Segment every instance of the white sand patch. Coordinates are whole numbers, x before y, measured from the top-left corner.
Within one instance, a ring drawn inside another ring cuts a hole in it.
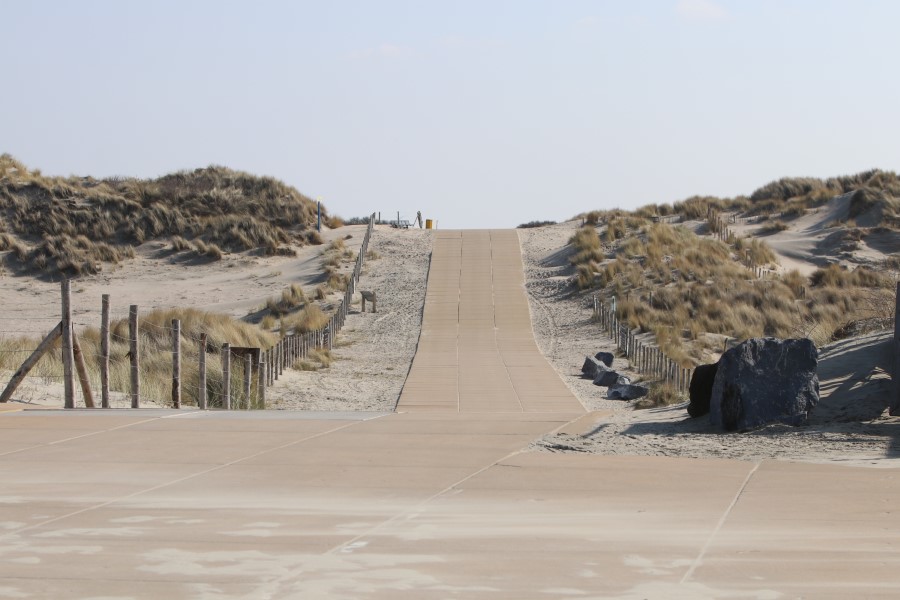
[[[270,408],[328,411],[362,410],[371,411],[393,411],[408,373],[418,343],[431,249],[432,231],[418,229],[398,230],[379,225],[375,229],[368,248],[382,257],[366,260],[357,290],[376,291],[378,313],[372,313],[369,304],[365,314],[360,313],[359,294],[343,329],[336,339],[331,367],[316,371],[286,370],[275,386],[266,391]]]

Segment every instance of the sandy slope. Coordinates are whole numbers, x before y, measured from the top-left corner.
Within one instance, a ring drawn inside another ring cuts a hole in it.
[[[129,305],[138,304],[142,313],[156,308],[189,307],[242,317],[264,304],[267,298],[280,294],[285,287],[298,282],[311,289],[318,282],[323,271],[321,256],[323,246],[307,246],[299,248],[297,257],[267,257],[250,252],[227,254],[219,261],[191,260],[186,253],[171,253],[168,243],[153,241],[136,248],[136,258],[116,265],[105,264],[103,272],[78,278],[72,282],[74,319],[81,326],[99,327],[101,294],[110,294],[113,318],[127,318]],[[2,334],[24,332],[36,335],[44,334],[60,320],[59,282],[7,275],[0,279],[0,310],[4,319],[15,319],[14,327],[3,327]],[[347,226],[334,230],[324,230],[321,235],[325,241],[353,236],[344,243],[356,252],[365,234],[365,226]]]
[[[288,370],[268,392],[270,407],[284,409],[393,411],[416,350],[421,324],[431,247],[432,231],[418,229],[398,230],[380,226],[375,229],[369,248],[380,254],[382,258],[367,261],[357,289],[375,291],[378,299],[378,312],[360,313],[358,304],[353,307],[344,328],[338,336],[333,353],[335,360],[329,368],[313,372]]]
[[[589,410],[598,411],[586,432],[552,435],[535,443],[535,448],[550,451],[572,451],[616,455],[655,455],[754,460],[772,458],[900,468],[900,461],[890,460],[900,455],[900,419],[888,417],[885,411],[889,382],[888,332],[835,343],[821,350],[819,373],[823,398],[808,427],[771,426],[749,434],[721,434],[712,429],[706,418],[689,419],[684,405],[648,410],[633,410],[631,404],[603,399],[604,390],[579,377],[584,356],[615,347],[590,317],[589,295],[575,295],[566,280],[565,244],[579,223],[570,222],[548,227],[520,230],[534,328],[539,347],[567,384]],[[624,360],[616,368],[628,367]]]
[[[851,266],[863,265],[878,268],[888,254],[900,251],[900,232],[886,230],[870,232],[857,241],[847,238],[847,224],[852,193],[832,198],[822,206],[811,210],[802,216],[786,221],[789,229],[761,237],[778,256],[780,265],[787,270],[796,269],[805,275],[811,274],[815,269],[835,263]],[[740,223],[729,225],[738,235],[753,235],[766,225],[762,223]],[[877,223],[872,214],[863,214],[856,221],[857,227],[875,227]]]

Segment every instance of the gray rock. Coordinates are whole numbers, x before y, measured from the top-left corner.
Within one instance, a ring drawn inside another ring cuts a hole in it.
[[[689,392],[690,402],[687,409],[690,416],[695,418],[709,413],[713,387],[718,367],[718,363],[697,366],[694,371],[689,386]]]
[[[613,363],[614,357],[613,353],[605,352],[598,352],[594,357],[596,360],[601,362],[607,366],[611,368]]]
[[[613,370],[609,369],[602,365],[597,367],[597,374],[593,382],[594,385],[608,387],[616,385],[627,385],[631,383],[631,380],[627,377]]]
[[[592,357],[587,356],[581,369],[582,375],[584,378],[588,378],[593,379],[597,376],[597,370],[599,366],[602,366],[602,363]]]
[[[607,368],[601,365],[597,370],[597,374],[593,382],[595,385],[608,387],[616,384],[620,376],[616,371]]]
[[[626,384],[624,385],[614,385],[609,388],[607,392],[607,399],[616,400],[630,400],[640,398],[645,396],[649,393],[649,389],[645,386],[634,384]]]
[[[819,384],[817,374],[817,349],[810,339],[796,339],[755,338],[746,341],[724,353],[720,359],[710,401],[710,418],[712,423],[729,431],[750,429],[773,423],[792,425],[804,425],[807,421],[809,412],[817,405],[819,398]]]

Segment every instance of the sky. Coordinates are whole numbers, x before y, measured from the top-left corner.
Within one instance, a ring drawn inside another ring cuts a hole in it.
[[[345,218],[380,213],[412,219],[418,211],[442,228],[512,227],[531,220],[565,220],[581,212],[676,201],[696,194],[734,197],[784,176],[833,176],[877,168],[900,171],[900,35],[900,2],[889,0],[545,0],[198,1],[0,0],[0,56],[4,56],[0,94],[0,149],[45,174],[148,177],[215,164],[280,178]]]

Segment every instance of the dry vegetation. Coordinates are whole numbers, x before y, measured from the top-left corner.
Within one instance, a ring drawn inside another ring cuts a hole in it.
[[[222,366],[219,354],[223,343],[227,342],[234,346],[261,347],[266,348],[272,346],[276,340],[275,336],[247,323],[229,317],[191,309],[154,310],[140,318],[141,395],[144,400],[164,405],[171,405],[172,342],[171,323],[174,318],[181,321],[182,383],[183,404],[197,405],[199,383],[198,362],[200,333],[207,333],[207,395],[210,406],[220,406],[223,386]],[[127,319],[111,323],[110,348],[110,388],[112,392],[128,393],[130,386],[129,332]],[[99,404],[100,354],[100,332],[96,329],[86,329],[79,337],[96,400]],[[17,338],[0,338],[0,371],[15,371],[26,355],[19,349],[36,348],[38,340],[18,336]],[[50,381],[61,378],[63,371],[58,340],[54,347],[41,358],[30,375]],[[240,368],[233,368],[232,389],[240,389],[242,373]]]
[[[268,255],[291,255],[296,252],[290,246],[321,243],[321,239],[313,228],[316,221],[316,202],[302,195],[295,189],[270,177],[259,177],[217,166],[176,173],[151,180],[80,177],[45,177],[37,170],[30,170],[8,154],[2,154],[0,162],[0,249],[8,251],[7,259],[15,270],[75,275],[100,271],[103,263],[115,263],[134,255],[134,247],[153,239],[170,239],[173,252],[190,252],[199,257],[216,261],[227,251],[258,250]],[[323,221],[330,227],[341,226],[341,220],[326,213],[323,207]]]
[[[672,358],[686,366],[705,360],[706,352],[721,348],[722,337],[742,339],[765,335],[784,337],[807,336],[819,344],[844,336],[883,326],[893,317],[892,291],[898,276],[900,254],[890,255],[881,271],[860,267],[851,271],[833,264],[806,277],[795,271],[757,280],[752,267],[777,268],[776,257],[770,248],[759,239],[730,236],[727,243],[696,235],[684,228],[665,224],[666,216],[689,221],[705,221],[714,233],[721,224],[712,213],[729,212],[739,217],[777,218],[765,224],[757,233],[766,236],[789,228],[788,222],[838,195],[849,194],[849,214],[845,222],[831,225],[844,227],[842,240],[851,244],[880,229],[900,230],[900,176],[892,172],[873,170],[853,175],[826,179],[806,178],[784,178],[761,187],[748,197],[724,198],[696,196],[671,204],[647,205],[630,214],[622,211],[591,211],[578,216],[586,223],[571,239],[574,286],[581,290],[598,290],[602,299],[616,298],[618,316],[633,328],[652,334],[662,349]],[[864,218],[873,226],[857,228],[855,220]]]

